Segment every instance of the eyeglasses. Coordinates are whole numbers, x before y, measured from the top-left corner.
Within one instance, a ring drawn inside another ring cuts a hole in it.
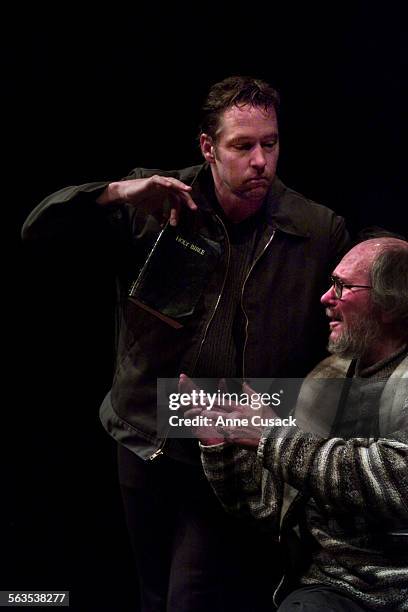
[[[356,287],[357,288],[365,288],[369,289],[373,288],[371,287],[372,286],[351,284],[343,283],[339,278],[332,276],[329,277],[330,281],[332,287],[333,286],[335,294],[338,299],[341,299],[343,291],[343,287],[348,289]]]

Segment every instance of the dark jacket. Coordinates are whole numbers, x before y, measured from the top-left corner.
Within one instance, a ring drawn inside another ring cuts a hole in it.
[[[194,377],[194,368],[220,297],[228,270],[229,242],[224,224],[214,211],[208,198],[209,170],[205,165],[167,172],[137,168],[127,178],[141,178],[157,174],[172,176],[193,186],[192,197],[199,207],[198,212],[184,211],[179,227],[189,229],[219,245],[219,257],[192,314],[184,320],[182,329],[175,329],[140,307],[127,297],[128,289],[160,231],[160,219],[128,205],[103,207],[95,205],[95,199],[108,183],[93,183],[77,187],[68,187],[48,197],[30,214],[23,228],[23,238],[35,238],[55,230],[56,222],[74,227],[73,214],[80,217],[98,215],[106,217],[115,238],[116,248],[121,251],[119,270],[119,333],[116,371],[111,391],[105,399],[101,408],[101,418],[106,429],[119,441],[144,458],[152,457],[162,444],[156,434],[156,382],[158,377],[165,378],[177,377],[182,372]],[[288,188],[276,177],[267,196],[265,224],[252,265],[242,288],[241,305],[246,323],[242,367],[243,377],[302,377],[324,356],[327,331],[323,309],[319,304],[319,298],[328,285],[328,276],[349,244],[343,220],[326,207],[317,204]]]

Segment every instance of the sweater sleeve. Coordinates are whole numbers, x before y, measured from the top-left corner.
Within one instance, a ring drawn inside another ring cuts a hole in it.
[[[309,496],[313,496],[317,502],[328,510],[345,513],[354,512],[375,512],[377,516],[387,520],[394,520],[408,522],[408,404],[406,400],[403,408],[402,429],[386,438],[355,438],[347,440],[339,438],[326,439],[292,428],[275,428],[261,441],[259,453],[265,468],[277,477],[281,477],[285,482]]]
[[[201,446],[202,463],[206,475],[213,489],[226,511],[244,518],[251,518],[262,521],[265,527],[272,531],[277,531],[279,524],[282,493],[282,485],[280,479],[275,477],[272,473],[264,469],[255,449],[246,449],[233,445]]]

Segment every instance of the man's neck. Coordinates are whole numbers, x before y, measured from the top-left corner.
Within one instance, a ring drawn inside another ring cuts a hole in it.
[[[217,200],[221,207],[227,219],[233,223],[239,223],[256,214],[262,207],[264,200],[252,200],[238,197],[234,194],[221,194],[215,185],[215,193]]]
[[[407,346],[407,342],[400,339],[387,338],[380,341],[373,347],[371,351],[367,351],[359,360],[360,369],[364,369],[372,367],[381,362],[403,351]]]

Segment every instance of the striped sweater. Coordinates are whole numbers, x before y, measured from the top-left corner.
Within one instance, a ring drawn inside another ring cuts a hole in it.
[[[320,364],[303,383],[296,410],[298,428],[275,427],[264,433],[257,450],[240,448],[232,445],[202,446],[202,460],[205,472],[221,502],[228,511],[256,519],[280,536],[299,522],[303,527],[302,536],[314,544],[310,547],[310,561],[295,579],[302,585],[323,584],[336,588],[370,610],[408,611],[408,357],[380,364],[379,368],[355,376],[362,383],[348,393],[344,416],[332,431],[337,405],[331,418],[321,418],[322,414],[330,413],[331,390],[325,391],[325,383],[314,386],[317,379],[344,375],[350,362],[331,357]],[[345,416],[353,412],[357,415],[353,423],[355,437],[335,435],[343,428]]]

